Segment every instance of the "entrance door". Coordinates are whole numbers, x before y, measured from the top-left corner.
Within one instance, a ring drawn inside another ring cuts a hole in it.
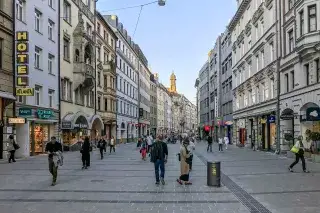
[[[266,137],[266,131],[265,133],[266,125],[264,122],[262,125],[262,133],[261,131],[262,136],[261,134],[262,149],[266,149],[266,139],[265,141]]]

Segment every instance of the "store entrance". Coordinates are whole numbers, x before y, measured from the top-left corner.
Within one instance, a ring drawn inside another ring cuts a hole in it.
[[[34,126],[31,125],[30,128],[30,149],[30,153],[39,154],[41,154],[45,152],[45,147],[47,143],[48,141],[49,143],[49,138],[50,132],[49,134],[50,129],[48,124],[34,124]],[[34,141],[32,137],[32,136],[34,133]],[[32,146],[32,143],[34,143],[34,146]],[[34,149],[34,150],[32,149],[33,147]]]

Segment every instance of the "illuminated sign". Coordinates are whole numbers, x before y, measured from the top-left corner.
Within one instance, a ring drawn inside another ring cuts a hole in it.
[[[11,124],[22,124],[26,123],[26,119],[24,118],[8,118],[8,123]]]
[[[17,85],[16,91],[16,95],[19,96],[33,96],[34,94],[34,89],[32,88],[28,88],[29,84],[28,76],[29,72],[28,73],[29,53],[28,55],[29,47],[28,43],[29,39],[28,36],[28,32],[24,31],[19,31],[17,32],[16,33],[16,64],[17,62],[16,71],[17,78],[16,81],[16,87]]]
[[[25,88],[19,87],[21,88],[16,88],[16,95],[19,96],[34,96],[34,88]]]

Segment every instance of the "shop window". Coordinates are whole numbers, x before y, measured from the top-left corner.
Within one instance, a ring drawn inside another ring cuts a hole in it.
[[[45,147],[47,143],[49,140],[49,127],[48,125],[36,124],[34,127],[33,132],[34,130],[34,150],[32,150],[32,129],[30,126],[30,142],[31,140],[30,147],[30,151],[35,153],[37,154],[44,153],[45,151]]]

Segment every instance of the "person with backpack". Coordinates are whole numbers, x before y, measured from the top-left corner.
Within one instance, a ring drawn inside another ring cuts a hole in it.
[[[290,172],[293,172],[293,168],[299,161],[300,158],[302,162],[302,166],[303,172],[308,173],[310,172],[306,169],[306,165],[304,155],[304,149],[305,149],[302,141],[303,139],[302,135],[301,137],[300,135],[297,140],[297,141],[293,147],[292,146],[291,152],[295,153],[296,157],[295,161],[290,165],[288,169],[289,169]]]
[[[161,182],[164,186],[165,182],[164,180],[165,170],[165,165],[167,161],[168,153],[168,149],[167,144],[163,142],[163,138],[162,136],[158,136],[156,142],[152,145],[151,154],[151,162],[154,163],[155,170],[156,184],[157,185],[159,185],[161,180]],[[159,176],[159,169],[160,171],[160,179]]]
[[[103,153],[104,149],[105,151],[106,145],[106,141],[102,138],[101,137],[97,145],[97,148],[99,148],[101,159],[102,160],[104,156]]]
[[[180,161],[180,176],[177,180],[177,182],[181,185],[189,185],[193,184],[189,181],[189,179],[190,166],[192,159],[190,159],[191,154],[190,153],[188,150],[189,140],[190,139],[186,138],[183,140],[183,144],[181,145],[179,157]]]
[[[207,148],[207,152],[209,152],[209,148],[211,153],[212,151],[212,138],[210,134],[207,139],[208,144]]]
[[[142,142],[140,151],[142,158],[142,160],[146,160],[147,148],[147,142]]]

